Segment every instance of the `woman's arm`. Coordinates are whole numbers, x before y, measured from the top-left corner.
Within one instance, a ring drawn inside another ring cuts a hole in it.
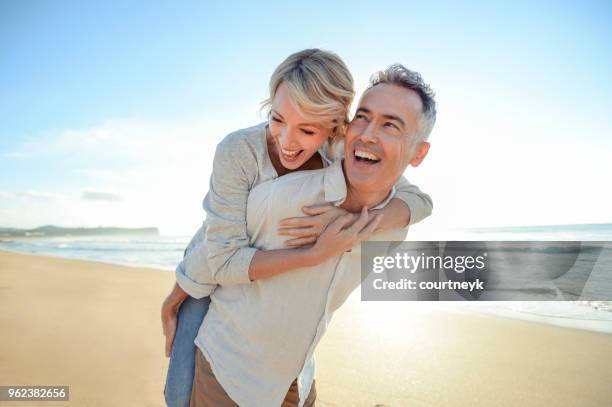
[[[384,208],[371,210],[372,215],[380,214],[384,215],[376,231],[383,231],[403,228],[420,221],[432,214],[433,204],[431,198],[416,186],[411,184],[402,176],[395,185],[395,195]],[[337,218],[348,213],[348,211],[330,204],[304,207],[303,212],[308,216],[283,219],[279,225],[279,234],[284,236],[293,237],[284,243],[289,247],[300,247],[314,243],[325,228]]]
[[[337,219],[329,225],[325,239],[321,238],[313,247],[301,248],[266,250],[256,250],[248,269],[249,280],[252,281],[266,278],[285,272],[305,267],[315,266],[334,256],[348,250],[356,244],[369,238],[384,217],[380,215],[373,215],[364,209],[360,216],[351,214]],[[205,241],[198,241],[192,249],[188,251],[176,271],[177,282],[191,297],[198,298],[208,295],[214,290],[214,286],[217,282],[207,261],[207,247]]]
[[[209,268],[211,282],[223,285],[246,283],[250,282],[248,271],[252,259],[257,249],[249,246],[250,239],[247,234],[246,217],[246,209],[249,192],[253,185],[258,173],[257,157],[240,133],[235,133],[222,141],[216,148],[208,192],[202,204],[206,214],[207,229],[204,236],[204,241],[190,253],[199,257],[194,264]],[[192,266],[186,261],[187,274],[193,275]],[[201,254],[203,248],[207,249],[205,259]],[[192,256],[188,256],[184,259],[188,261]],[[207,279],[197,279],[203,282]]]
[[[258,171],[258,165],[251,146],[242,139],[230,137],[217,146],[214,160],[209,191],[203,204],[207,214],[207,229],[204,235],[204,239],[188,252],[177,270],[177,277],[180,271],[192,281],[202,286],[213,284],[226,285],[247,283],[258,279],[304,267],[317,265],[334,255],[341,254],[347,243],[354,242],[358,235],[362,237],[373,219],[367,222],[356,222],[354,217],[347,218],[347,222],[358,225],[338,233],[337,242],[326,247],[296,250],[284,249],[260,251],[251,246],[246,224],[246,209],[249,193]],[[188,293],[189,286],[181,285]]]
[[[296,248],[265,251],[258,251],[254,257],[248,274],[252,280],[267,278],[285,272],[304,267],[309,267],[318,265],[332,257],[350,250],[353,246],[367,239],[374,233],[383,217],[381,214],[373,216],[364,208],[357,220],[350,214],[339,217],[327,227],[314,246],[306,248]]]

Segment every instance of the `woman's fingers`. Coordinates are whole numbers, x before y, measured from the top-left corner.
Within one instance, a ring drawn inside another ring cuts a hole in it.
[[[339,217],[333,222],[328,226],[326,230],[329,230],[335,233],[337,233],[351,222],[353,218],[352,214],[349,213]]]
[[[305,216],[307,217],[298,217],[286,218],[280,221],[279,223],[279,227],[282,228],[293,228],[306,227],[310,226],[312,222],[309,216]]]
[[[322,204],[324,205],[320,205],[306,206],[302,208],[303,213],[310,216],[319,215],[327,212],[335,208],[333,204]]]
[[[383,217],[383,214],[377,214],[368,224],[366,227],[361,230],[358,234],[358,240],[361,242],[366,240],[370,238],[373,233],[375,232],[381,221]]]
[[[294,239],[291,239],[284,242],[285,246],[290,247],[300,247],[308,245],[316,242],[317,238],[316,236],[311,236],[307,237],[303,237]]]
[[[358,219],[353,225],[348,228],[347,229],[347,233],[348,232],[354,235],[357,235],[368,223],[369,216],[368,211],[366,207],[365,206],[362,210],[360,215]]]
[[[280,228],[278,231],[279,235],[283,236],[298,237],[307,237],[317,235],[316,230],[312,227],[305,227],[301,228]]]

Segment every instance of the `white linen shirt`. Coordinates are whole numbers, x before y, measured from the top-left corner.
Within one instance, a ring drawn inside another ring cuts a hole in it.
[[[301,406],[309,393],[314,377],[314,350],[323,335],[334,312],[359,285],[361,279],[359,246],[352,251],[330,259],[319,265],[287,272],[268,278],[248,283],[214,286],[214,279],[210,275],[211,303],[195,342],[209,363],[217,379],[232,400],[243,407],[280,406],[292,381],[297,378]],[[341,159],[320,170],[296,172],[261,183],[250,191],[247,208],[247,230],[251,246],[258,249],[269,250],[282,248],[286,238],[278,235],[278,223],[283,218],[301,216],[301,207],[329,202],[340,205],[346,197],[346,186]],[[191,260],[190,268],[208,269],[205,264],[193,264],[206,261],[206,245],[201,245]],[[378,234],[371,240],[404,240],[405,229]],[[194,282],[182,285],[186,278],[184,271],[179,268],[176,273],[179,283],[189,294]],[[376,208],[386,205],[396,192],[394,188]],[[199,275],[200,289],[206,286],[207,277]]]

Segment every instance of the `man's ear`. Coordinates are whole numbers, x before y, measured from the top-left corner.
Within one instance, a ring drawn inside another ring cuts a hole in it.
[[[430,143],[428,142],[421,142],[418,146],[416,150],[416,154],[410,162],[411,166],[415,167],[419,166],[428,153],[428,152],[430,148]]]

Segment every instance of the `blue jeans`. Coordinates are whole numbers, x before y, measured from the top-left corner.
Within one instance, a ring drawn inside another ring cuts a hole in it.
[[[178,312],[177,329],[172,348],[166,382],[164,390],[164,395],[166,402],[169,407],[189,407],[195,368],[196,347],[194,343],[196,336],[210,305],[210,297],[206,297],[199,299],[188,297],[182,304]]]

